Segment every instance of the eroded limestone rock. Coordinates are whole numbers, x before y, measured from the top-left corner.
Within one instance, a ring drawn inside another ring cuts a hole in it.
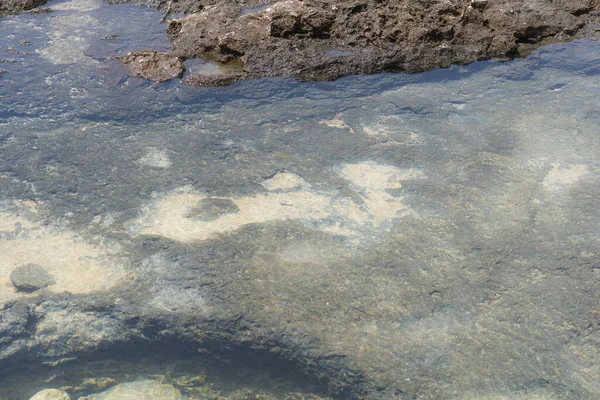
[[[4,15],[15,14],[25,10],[30,10],[35,7],[37,7],[46,3],[46,0],[0,0],[0,18]]]
[[[302,80],[332,80],[344,75],[396,71],[413,73],[456,64],[465,64],[494,57],[506,59],[527,54],[535,47],[553,41],[569,40],[575,37],[593,35],[600,18],[595,11],[600,10],[600,2],[584,0],[557,3],[547,0],[537,0],[525,3],[513,0],[490,2],[483,0],[457,0],[411,1],[407,0],[350,2],[335,0],[282,0],[256,12],[245,13],[242,1],[224,0],[217,4],[207,0],[199,11],[197,2],[178,2],[177,9],[196,13],[169,22],[167,34],[174,48],[174,54],[187,58],[200,57],[223,62],[239,61],[243,63],[245,77],[292,76]],[[186,83],[198,86],[219,86],[233,83],[238,79],[204,79],[198,77],[186,79]]]
[[[150,50],[138,51],[119,58],[129,74],[151,80],[157,82],[163,82],[174,78],[181,77],[185,71],[185,67],[181,58],[171,54],[158,52]]]

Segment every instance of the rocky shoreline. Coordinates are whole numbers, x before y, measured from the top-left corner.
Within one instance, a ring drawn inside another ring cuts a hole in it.
[[[41,389],[62,389],[73,397],[111,389],[106,386],[167,374],[175,378],[233,375],[231,392],[252,388],[269,393],[309,393],[341,399],[488,399],[571,398],[595,400],[600,392],[598,308],[600,288],[598,239],[600,186],[597,100],[600,74],[600,42],[580,41],[538,49],[532,57],[509,63],[485,63],[419,75],[358,76],[331,83],[298,83],[288,79],[251,80],[216,90],[197,90],[177,84],[156,85],[124,74],[119,63],[107,57],[149,47],[142,57],[127,57],[132,73],[143,77],[156,63],[161,81],[172,70],[181,72],[181,55],[170,53],[156,11],[126,5],[110,6],[98,0],[49,3],[55,12],[44,16],[21,16],[0,21],[5,54],[14,58],[0,84],[0,207],[0,399],[25,400]],[[221,56],[231,72],[221,75],[187,75],[182,78],[200,86],[250,78],[240,58]],[[181,360],[206,370],[176,370]],[[333,55],[346,58],[349,50],[329,48]],[[250,16],[268,12],[257,3]],[[268,385],[284,381],[275,392]],[[153,18],[134,20],[145,12]],[[136,34],[145,38],[131,46]]]
[[[276,2],[235,0],[209,1],[184,0],[143,0],[134,2],[156,8],[165,13],[165,20],[173,13],[186,13],[185,17],[168,20],[166,33],[172,45],[172,53],[155,53],[149,60],[147,49],[125,55],[121,58],[126,68],[131,74],[159,82],[183,76],[183,60],[198,58],[215,62],[221,65],[235,64],[240,67],[233,73],[211,74],[191,73],[183,81],[191,86],[217,86],[228,85],[240,80],[274,76],[293,77],[302,81],[327,81],[350,75],[390,72],[416,73],[489,59],[507,60],[526,55],[541,45],[600,35],[600,0],[551,1],[547,0],[524,1],[514,0],[491,1],[485,0],[394,0],[385,2],[374,0],[343,1],[337,0],[284,0]],[[1,0],[0,16],[33,8],[46,2],[37,0]],[[110,0],[109,3],[124,3],[128,0]]]
[[[166,29],[175,56],[185,59],[198,57],[222,63],[240,62],[243,70],[234,78],[225,74],[208,78],[195,75],[184,81],[195,86],[209,86],[232,83],[240,79],[276,76],[288,76],[307,81],[326,81],[349,75],[388,72],[417,73],[458,64],[462,65],[491,58],[506,60],[525,55],[544,43],[570,40],[574,38],[594,36],[600,29],[600,2],[596,0],[555,1],[539,0],[527,2],[511,0],[496,1],[478,0],[396,0],[392,1],[286,0],[273,3],[266,7],[255,7],[263,2],[249,3],[233,0],[200,2],[180,0],[176,2],[146,2],[152,6],[161,6],[164,12],[176,11],[190,13],[184,17],[170,20]]]
[[[36,7],[46,4],[47,0],[0,0],[0,17],[10,15],[14,15],[26,11],[32,12],[36,12]],[[37,10],[37,12],[44,12],[44,8],[40,10]]]

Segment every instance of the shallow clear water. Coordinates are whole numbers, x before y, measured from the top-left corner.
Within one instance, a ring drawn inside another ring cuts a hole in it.
[[[18,266],[35,262],[48,270],[56,281],[38,301],[38,327],[31,333],[38,352],[52,361],[88,353],[96,342],[108,346],[131,327],[117,317],[77,304],[106,302],[107,308],[153,321],[192,315],[196,321],[246,321],[229,338],[240,343],[268,343],[276,354],[289,347],[302,366],[318,359],[331,376],[318,378],[331,386],[347,368],[361,378],[367,396],[391,399],[392,393],[431,398],[594,398],[600,395],[597,317],[600,274],[600,129],[600,43],[587,40],[541,48],[526,59],[505,63],[486,62],[416,75],[383,75],[350,77],[327,83],[299,83],[287,78],[244,81],[227,88],[194,89],[175,81],[158,85],[125,75],[119,63],[109,57],[144,48],[168,50],[160,13],[127,5],[108,6],[93,0],[51,3],[54,13],[40,16],[24,15],[0,20],[0,59],[15,59],[0,65],[0,171],[0,305],[33,300],[35,295],[16,291],[9,274]],[[67,295],[66,315],[48,306]],[[22,351],[18,344],[0,353]],[[208,342],[221,334],[207,332]]]

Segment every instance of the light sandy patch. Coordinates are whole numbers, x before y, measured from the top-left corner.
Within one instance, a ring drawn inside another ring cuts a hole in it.
[[[354,133],[354,131],[346,122],[342,120],[341,115],[342,114],[336,114],[332,119],[328,120],[323,120],[319,122],[319,124],[323,124],[329,127],[340,129],[347,129],[351,132],[349,133]]]
[[[166,152],[155,148],[149,148],[147,152],[138,162],[144,165],[155,168],[168,168],[171,166],[171,162]]]
[[[310,186],[302,177],[296,174],[287,172],[279,172],[275,174],[275,175],[268,179],[264,180],[261,184],[266,189],[270,191],[277,190],[289,190],[297,188],[309,188]]]
[[[581,177],[585,176],[589,173],[589,169],[587,165],[578,165],[563,167],[561,168],[561,163],[551,163],[551,169],[542,181],[542,185],[549,190],[556,190],[568,185],[571,185],[579,181]]]
[[[245,225],[255,223],[263,223],[271,220],[314,219],[320,220],[329,217],[331,198],[308,192],[294,192],[292,193],[273,193],[235,199],[231,199],[240,211],[235,213],[224,215],[212,221],[198,221],[187,217],[200,201],[211,197],[190,193],[182,193],[165,196],[147,209],[144,217],[140,220],[141,234],[155,235],[167,237],[177,241],[186,242],[209,239],[220,233],[227,233],[238,229]]]
[[[31,222],[10,214],[0,214],[0,232],[12,232],[19,228],[23,228],[28,229],[37,226]]]
[[[37,393],[32,397],[28,400],[70,400],[70,396],[65,392],[60,390],[54,389],[46,389]]]
[[[8,278],[0,277],[0,306],[19,298],[20,296],[16,291],[12,289],[12,285]]]
[[[402,181],[417,179],[421,179],[425,177],[424,173],[420,170],[415,168],[402,169],[386,165],[369,162],[355,164],[343,164],[339,170],[339,174],[361,189],[369,189],[379,191],[390,189],[400,189],[402,186]]]
[[[360,204],[356,203],[350,199],[341,197],[335,199],[334,208],[336,211],[336,216],[339,217],[335,220],[336,224],[332,226],[329,224],[322,228],[333,233],[337,231],[340,235],[343,231],[354,230],[358,224],[358,226],[368,224],[374,210],[369,210],[367,204]]]
[[[424,179],[425,175],[420,169],[412,168],[403,169],[388,165],[370,162],[351,164],[344,164],[337,170],[338,174],[352,183],[356,191],[362,195],[366,207],[366,220],[377,227],[396,218],[418,215],[403,203],[405,197],[392,195],[386,191],[402,189],[402,182],[409,180]],[[349,219],[359,222],[365,223],[364,209],[358,209],[354,206],[346,206]]]
[[[10,282],[10,274],[16,267],[27,264],[38,264],[48,271],[52,276],[56,283],[47,288],[54,292],[68,292],[77,294],[109,289],[121,281],[125,276],[125,270],[120,264],[110,261],[118,250],[102,245],[95,245],[87,243],[79,239],[75,232],[51,227],[21,216],[5,212],[0,212],[0,290],[0,300],[20,296]]]
[[[90,395],[84,398],[90,400],[181,400],[184,398],[179,391],[173,386],[150,380],[145,381],[138,381],[125,383],[121,383],[114,387],[102,393]]]
[[[402,169],[391,166],[368,162],[359,164],[343,164],[337,172],[352,183],[352,187],[364,201],[358,203],[346,197],[339,196],[334,192],[319,192],[307,189],[311,186],[300,177],[291,173],[279,173],[262,185],[278,192],[238,198],[213,198],[186,188],[159,197],[152,203],[144,208],[141,217],[131,224],[132,235],[150,235],[161,236],[182,242],[189,242],[208,239],[237,230],[246,225],[271,221],[297,220],[329,233],[349,236],[356,235],[364,228],[379,229],[383,224],[398,218],[417,215],[415,211],[403,203],[404,197],[391,195],[387,190],[402,188],[402,181],[413,179],[421,179],[426,176],[416,168]],[[214,204],[214,213],[206,207]]]
[[[395,197],[383,192],[369,191],[368,190],[365,195],[365,202],[370,213],[370,217],[375,226],[379,226],[394,219],[409,216],[417,217],[417,213],[402,202],[405,197]]]

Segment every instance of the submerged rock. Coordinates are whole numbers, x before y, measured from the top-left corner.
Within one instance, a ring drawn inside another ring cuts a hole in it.
[[[71,400],[69,394],[63,391],[55,389],[47,389],[39,392],[33,396],[30,400]]]
[[[199,201],[196,207],[191,210],[186,216],[188,218],[203,221],[213,221],[224,215],[238,213],[240,208],[230,199],[222,198],[207,198]]]
[[[32,292],[51,285],[55,284],[55,280],[44,268],[36,264],[25,264],[27,265],[20,266],[13,270],[10,277],[12,283],[19,291],[28,292]]]
[[[146,50],[127,54],[119,58],[129,74],[151,80],[157,82],[163,82],[174,78],[181,77],[185,71],[185,67],[181,58],[167,53],[161,53],[151,50]]]
[[[142,399],[147,400],[182,400],[182,394],[173,386],[149,380],[135,382],[123,383],[116,386],[105,392],[80,398],[80,400],[138,400]]]

